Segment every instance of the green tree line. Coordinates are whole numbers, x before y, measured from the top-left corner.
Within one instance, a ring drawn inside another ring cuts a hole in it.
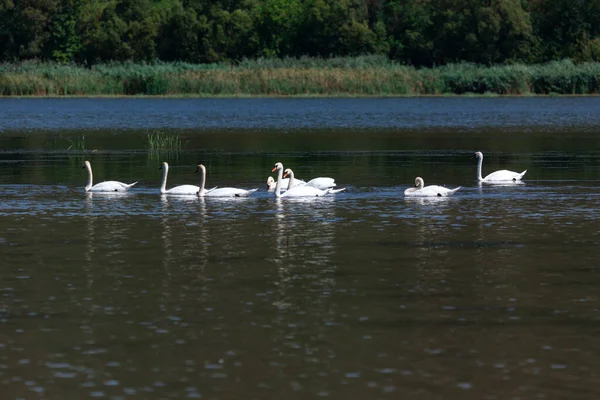
[[[196,63],[238,62],[245,59],[299,57],[338,57],[364,55],[381,55],[402,64],[431,67],[459,62],[469,62],[486,65],[499,64],[533,64],[568,58],[577,62],[600,60],[600,0],[218,0],[0,0],[0,62],[13,62],[31,59],[90,65],[116,61],[153,62],[157,60]]]

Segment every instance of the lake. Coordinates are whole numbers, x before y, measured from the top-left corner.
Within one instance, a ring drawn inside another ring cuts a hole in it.
[[[0,390],[6,398],[105,398],[302,399],[320,397],[336,399],[405,398],[439,399],[596,398],[600,373],[600,301],[600,146],[600,98],[453,98],[350,99],[0,99]],[[276,200],[265,184],[275,161],[293,169],[297,178],[334,177],[342,193],[321,198]],[[161,161],[170,162],[168,186],[199,183],[195,168],[199,162],[207,166],[207,186],[259,188],[250,198],[225,199],[159,195]],[[478,185],[473,151],[484,152],[483,175],[499,169],[527,171],[523,184]],[[91,161],[95,180],[139,181],[127,194],[85,193],[84,159]],[[405,198],[403,194],[418,175],[428,183],[462,188],[451,198]],[[157,132],[179,136],[181,150],[148,151],[147,136]]]

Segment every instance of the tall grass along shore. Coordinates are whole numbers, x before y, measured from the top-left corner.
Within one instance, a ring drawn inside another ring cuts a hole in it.
[[[595,95],[600,93],[600,63],[587,63],[575,64],[567,60],[535,65],[507,65],[487,67],[470,64],[452,64],[429,69],[421,69],[400,65],[378,56],[351,58],[313,59],[262,59],[243,62],[236,65],[169,63],[143,64],[124,63],[96,65],[90,69],[73,65],[31,62],[15,64],[0,64],[0,96],[126,96],[130,95],[167,96],[412,96],[458,94],[539,95],[557,94],[564,95]]]

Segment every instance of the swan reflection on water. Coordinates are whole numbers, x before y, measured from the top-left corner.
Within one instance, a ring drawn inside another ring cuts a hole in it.
[[[162,258],[161,263],[164,275],[163,284],[163,296],[177,298],[187,285],[181,283],[195,283],[192,287],[200,290],[200,296],[204,299],[208,298],[209,293],[205,284],[207,280],[207,268],[209,257],[209,251],[211,247],[209,226],[206,222],[207,213],[205,199],[191,196],[175,196],[161,195],[160,232],[160,242],[162,246]]]
[[[282,290],[287,281],[307,278],[306,284],[310,286],[318,286],[323,290],[336,284],[332,277],[335,267],[332,263],[332,257],[336,251],[333,243],[335,236],[335,198],[324,198],[275,199],[276,211],[274,221],[275,250],[273,254],[273,260],[279,267],[279,280],[278,285]]]
[[[457,196],[452,197],[405,197],[404,201],[406,206],[405,210],[407,214],[411,238],[407,242],[413,250],[409,253],[415,257],[408,256],[414,263],[416,269],[425,275],[433,273],[439,273],[445,270],[444,262],[449,252],[449,248],[444,244],[452,230],[451,225],[455,220],[449,213],[460,200]]]
[[[283,360],[297,358],[297,346],[300,341],[306,348],[319,348],[322,344],[320,338],[325,330],[329,329],[327,323],[336,320],[337,308],[332,295],[336,289],[336,274],[337,266],[334,262],[335,251],[336,217],[335,198],[322,198],[276,199],[275,203],[276,211],[272,222],[274,243],[275,247],[270,257],[277,269],[275,277],[275,294],[273,304],[276,308],[272,323],[274,330],[273,340]],[[325,361],[326,354],[318,352],[310,356],[316,362]],[[303,333],[308,329],[316,333],[307,338]]]
[[[126,192],[87,192],[85,193],[86,197],[88,200],[96,198],[97,199],[121,199],[130,197],[135,196],[135,193],[133,193],[128,191]]]
[[[100,279],[110,275],[118,278],[121,273],[121,266],[125,264],[124,255],[127,251],[125,244],[135,235],[131,232],[133,227],[125,216],[131,213],[130,202],[121,200],[136,197],[129,192],[117,192],[111,193],[105,192],[85,193],[83,220],[85,224],[86,233],[85,238],[86,242],[84,256],[85,262],[81,269],[86,270],[86,279],[88,287],[92,286],[96,278]],[[120,278],[114,280],[115,289],[119,288],[122,282]]]
[[[441,205],[448,204],[453,201],[456,201],[456,198],[452,197],[404,197],[404,201],[409,204],[416,204],[424,206],[427,205]]]
[[[489,181],[491,182],[483,181],[479,181],[477,182],[477,186],[478,188],[487,187],[514,187],[523,185],[527,184],[523,181]]]

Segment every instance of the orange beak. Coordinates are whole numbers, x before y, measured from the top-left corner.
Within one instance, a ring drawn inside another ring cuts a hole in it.
[[[273,167],[271,172],[274,172],[278,169],[276,167]]]
[[[289,174],[288,173],[284,173],[283,178],[286,178]]]

